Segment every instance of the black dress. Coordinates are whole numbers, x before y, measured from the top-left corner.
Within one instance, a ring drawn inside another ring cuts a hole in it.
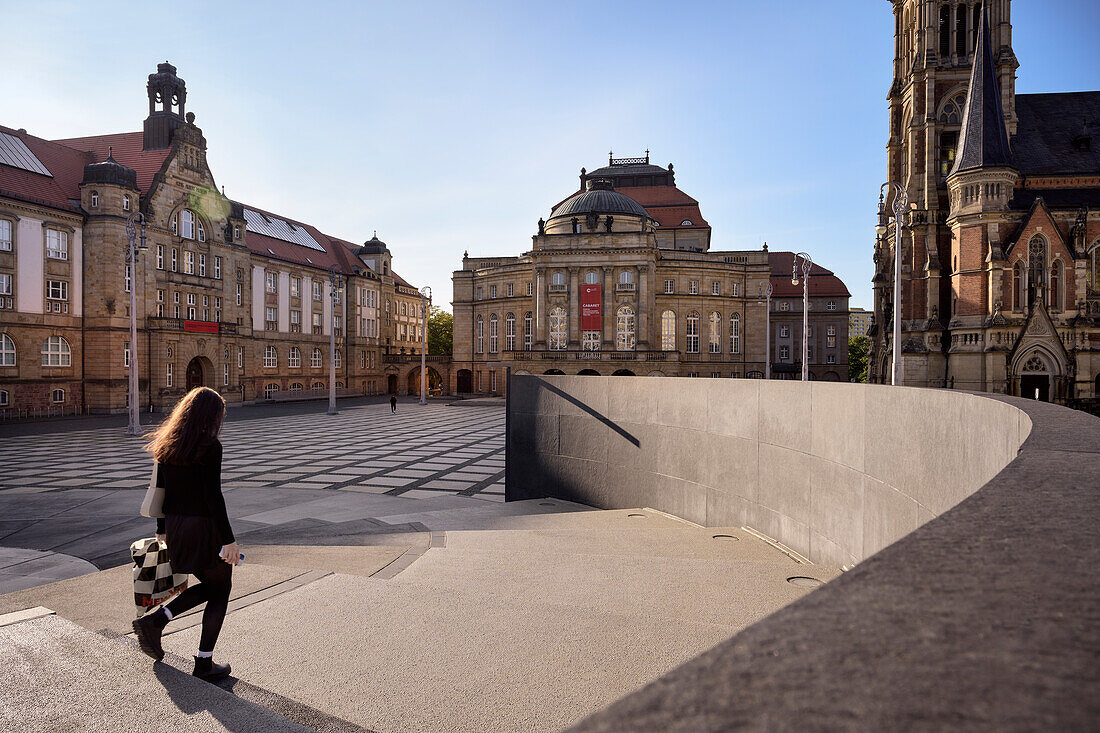
[[[176,572],[196,573],[222,561],[220,557],[221,547],[235,541],[220,488],[222,449],[221,443],[216,440],[201,447],[194,462],[187,465],[159,464],[158,469],[158,484],[166,489],[163,507],[165,517],[157,521],[157,532],[165,534],[172,568]]]

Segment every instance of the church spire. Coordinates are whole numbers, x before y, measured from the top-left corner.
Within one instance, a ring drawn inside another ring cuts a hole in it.
[[[991,44],[988,9],[982,8],[973,65],[962,121],[961,137],[956,158],[951,174],[976,168],[1003,167],[1014,167],[1012,154],[1008,139]]]

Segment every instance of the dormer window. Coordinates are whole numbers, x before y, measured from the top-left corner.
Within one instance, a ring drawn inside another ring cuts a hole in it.
[[[99,195],[97,191],[92,191],[90,198],[90,204],[92,208],[98,208],[99,200]]]
[[[127,195],[123,195],[122,204],[123,211],[130,211],[130,197]]]
[[[681,226],[692,226],[693,222],[689,219],[685,219],[681,222]]]

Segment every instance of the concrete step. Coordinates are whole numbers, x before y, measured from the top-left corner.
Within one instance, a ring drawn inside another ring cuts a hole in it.
[[[311,729],[167,665],[156,663],[133,647],[88,630],[55,615],[51,615],[0,627],[0,652],[5,658],[4,684],[0,685],[0,730],[41,731],[82,730],[131,730],[143,720],[156,729],[212,732],[253,730],[306,732]]]
[[[450,588],[340,575],[333,575],[229,615],[218,649],[219,658],[232,663],[242,680],[376,731],[546,731],[562,729],[691,658],[733,633],[736,627],[676,619],[648,620],[636,614],[622,614],[537,602],[500,584],[487,594],[483,589]],[[166,637],[165,647],[181,656],[196,648],[199,630],[194,628]]]
[[[417,522],[432,530],[456,531],[463,530],[517,530],[540,529],[593,529],[630,528],[645,522],[646,526],[695,526],[662,513],[646,509],[599,511],[583,505],[554,501],[552,506],[539,506],[545,502],[532,501],[489,504],[484,508],[387,516],[385,521]]]

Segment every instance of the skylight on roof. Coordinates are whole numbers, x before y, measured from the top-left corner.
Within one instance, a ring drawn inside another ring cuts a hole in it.
[[[19,137],[0,131],[0,164],[2,164],[43,175],[53,177],[51,173]]]
[[[257,233],[297,245],[324,252],[326,250],[303,228],[297,227],[284,220],[269,216],[246,208],[243,213],[247,223],[247,231]]]

